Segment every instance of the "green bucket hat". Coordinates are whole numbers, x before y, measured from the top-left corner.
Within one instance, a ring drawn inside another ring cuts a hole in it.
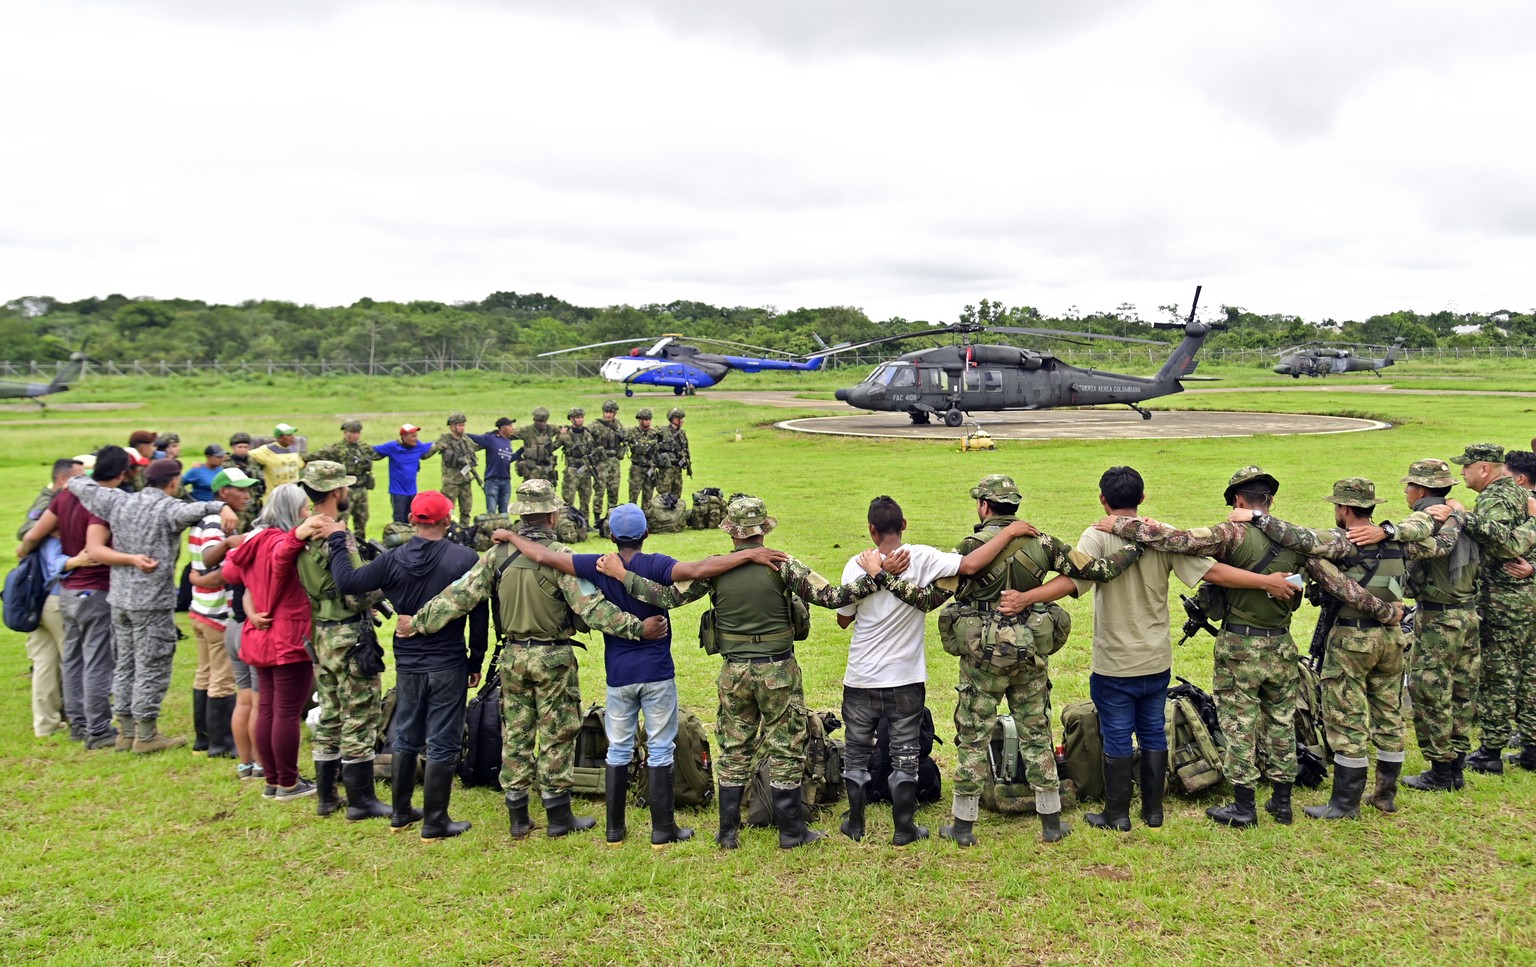
[[[1408,475],[1401,478],[1401,483],[1410,483],[1426,488],[1435,489],[1454,486],[1456,481],[1452,475],[1449,464],[1442,460],[1432,458],[1415,461],[1409,468]]]
[[[1279,481],[1256,465],[1249,465],[1238,470],[1230,479],[1224,493],[1225,501],[1229,507],[1234,503],[1234,491],[1238,489],[1243,485],[1255,481],[1267,481],[1275,493],[1279,492]]]
[[[734,539],[744,539],[767,534],[777,526],[777,519],[767,515],[764,502],[759,498],[747,495],[739,495],[730,501],[726,508],[726,515],[720,526]]]
[[[305,464],[299,480],[312,489],[321,492],[328,492],[355,485],[357,481],[356,477],[347,473],[343,465],[334,461],[316,460]]]
[[[1010,476],[999,474],[992,474],[984,477],[977,486],[973,487],[970,492],[972,498],[980,500],[996,501],[997,503],[1015,505],[1021,502],[1021,495],[1014,481]]]
[[[1451,462],[1463,466],[1478,462],[1503,463],[1505,458],[1505,451],[1503,447],[1495,444],[1487,443],[1478,443],[1466,447],[1464,453],[1452,458]]]
[[[1374,485],[1371,480],[1361,477],[1350,477],[1337,481],[1334,485],[1332,494],[1324,499],[1337,505],[1361,508],[1373,507],[1388,502],[1385,500],[1376,498]]]
[[[525,480],[517,489],[515,501],[508,510],[511,515],[538,515],[558,512],[563,504],[550,481],[539,479]]]

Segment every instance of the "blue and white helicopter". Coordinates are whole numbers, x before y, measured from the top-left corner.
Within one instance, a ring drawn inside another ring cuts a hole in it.
[[[605,380],[624,384],[625,396],[634,396],[634,387],[670,387],[676,395],[693,395],[697,389],[715,386],[733,370],[750,373],[773,370],[815,371],[823,367],[823,356],[803,361],[791,354],[767,348],[721,340],[699,338],[692,341],[768,353],[785,358],[770,358],[709,353],[682,342],[685,337],[679,334],[664,334],[645,350],[638,346],[625,355],[609,357],[598,371]],[[546,357],[606,346],[651,342],[650,338],[616,340],[542,353]]]

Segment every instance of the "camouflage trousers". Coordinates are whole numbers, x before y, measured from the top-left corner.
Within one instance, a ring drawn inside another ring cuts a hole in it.
[[[1480,601],[1481,674],[1477,700],[1477,716],[1482,746],[1493,749],[1502,748],[1510,737],[1512,725],[1523,736],[1536,736],[1536,588],[1527,583],[1515,586],[1504,585],[1486,586]],[[1497,566],[1496,562],[1488,561],[1484,566]]]
[[[474,514],[473,501],[474,497],[473,480],[462,478],[455,480],[444,478],[441,484],[441,492],[452,503],[457,504],[459,515],[459,523],[464,526],[468,526],[472,521]]]
[[[358,677],[347,658],[348,653],[359,640],[360,623],[314,622],[312,639],[316,660],[315,688],[319,699],[320,717],[312,736],[313,760],[367,761],[374,759],[382,725],[381,685],[378,675],[368,679]]]
[[[1409,687],[1416,740],[1425,759],[1434,762],[1449,762],[1459,753],[1469,752],[1477,705],[1477,688],[1480,671],[1479,615],[1473,607],[1428,612],[1421,607],[1416,618],[1416,639],[1409,655]]]
[[[745,786],[751,779],[754,759],[759,749],[769,764],[770,784],[781,789],[800,786],[805,774],[805,752],[807,740],[807,713],[803,698],[801,670],[794,657],[778,662],[757,663],[741,660],[725,660],[717,680],[718,697],[717,736],[721,751],[716,763],[719,783],[724,786]]]
[[[591,522],[590,512],[593,486],[593,472],[590,466],[583,465],[574,467],[567,466],[564,483],[561,490],[562,498],[567,505],[578,508]]]
[[[352,531],[360,539],[364,540],[369,519],[368,490],[361,488],[354,488],[350,490],[349,503],[349,512],[352,524]]]
[[[127,609],[111,606],[112,639],[116,660],[112,689],[114,711],[119,717],[130,715],[136,720],[158,719],[162,702],[170,684],[177,639],[173,611],[169,605],[163,609]]]
[[[1213,695],[1216,700],[1220,724],[1227,741],[1223,765],[1226,777],[1235,785],[1254,787],[1260,777],[1256,757],[1260,741],[1268,752],[1269,780],[1279,783],[1293,783],[1297,772],[1295,717],[1300,674],[1296,647],[1289,633],[1273,637],[1239,635],[1223,630],[1214,647]]]
[[[644,465],[632,463],[629,474],[628,491],[628,502],[638,504],[642,509],[648,506],[655,490],[655,469]]]
[[[543,479],[549,481],[553,487],[559,484],[559,474],[555,465],[529,464],[519,460],[516,466],[518,474],[525,480]]]
[[[660,493],[670,493],[681,498],[683,487],[683,480],[684,470],[680,468],[657,468],[655,472],[655,492]]]
[[[568,791],[572,785],[575,744],[582,720],[578,661],[569,644],[535,646],[508,644],[501,655],[500,666],[504,726],[503,761],[500,780],[508,799],[526,796],[538,780],[544,796],[553,796]]]
[[[1001,701],[1005,698],[1018,727],[1021,754],[1025,763],[1027,780],[1036,793],[1056,793],[1059,789],[1055,751],[1050,729],[1048,666],[1025,662],[1007,674],[1001,674],[963,657],[959,663],[958,697],[955,713],[957,767],[954,791],[956,797],[979,796],[990,770],[989,745]]]
[[[1325,731],[1337,762],[1346,759],[1366,761],[1373,746],[1380,761],[1403,761],[1406,728],[1401,705],[1405,640],[1397,627],[1334,628],[1328,638],[1321,677]]]
[[[593,518],[594,524],[603,518],[610,509],[619,504],[621,469],[619,460],[614,459],[594,465],[593,474]]]

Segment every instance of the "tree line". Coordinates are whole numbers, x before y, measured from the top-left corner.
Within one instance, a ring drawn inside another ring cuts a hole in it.
[[[542,293],[497,292],[477,302],[386,302],[363,298],[348,306],[322,307],[275,300],[251,300],[230,306],[186,299],[131,298],[118,295],[67,302],[44,296],[17,297],[0,308],[0,357],[16,362],[60,360],[83,345],[99,360],[250,361],[310,359],[360,363],[400,359],[480,361],[521,358],[579,345],[680,333],[696,339],[719,339],[797,354],[815,351],[819,345],[861,341],[930,327],[931,322],[897,317],[875,322],[859,308],[839,306],[782,311],[772,307],[724,307],[686,300],[637,306],[582,307]],[[1307,320],[1295,315],[1255,313],[1238,306],[1221,306],[1229,330],[1211,336],[1211,348],[1272,349],[1321,339],[1384,345],[1402,337],[1408,347],[1536,345],[1536,312],[1390,312],[1359,320]],[[1151,328],[1151,322],[1183,321],[1179,306],[1161,306],[1147,319],[1132,305],[1081,313],[1073,308],[1057,317],[984,299],[957,312],[960,321],[1118,335],[1172,341],[1178,334]],[[892,354],[934,343],[930,337],[892,346]],[[589,357],[625,352],[627,346],[590,350]],[[1041,342],[1027,337],[988,337],[988,341]]]

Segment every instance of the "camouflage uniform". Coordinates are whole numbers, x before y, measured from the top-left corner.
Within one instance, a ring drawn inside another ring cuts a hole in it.
[[[621,467],[626,444],[626,431],[616,418],[618,407],[616,401],[604,402],[602,417],[589,427],[596,446],[592,462],[593,488],[592,520],[605,525],[605,516],[609,509],[619,504]]]
[[[373,462],[379,457],[370,445],[362,441],[350,442],[344,439],[303,455],[306,463],[316,460],[327,460],[341,464],[349,475],[354,476],[358,482],[350,487],[349,502],[353,533],[360,539],[365,539],[369,515],[368,491],[374,488],[375,484],[372,468]],[[343,432],[362,432],[362,422],[353,420],[342,423],[340,427]]]
[[[311,604],[313,646],[316,660],[315,688],[319,699],[320,719],[312,734],[313,759],[318,762],[340,759],[349,762],[373,760],[382,728],[381,685],[379,675],[365,678],[357,674],[348,657],[361,638],[362,622],[372,620],[366,608],[339,593],[329,571],[329,552],[324,538],[311,539],[297,559],[297,572]]]
[[[662,431],[655,426],[643,427],[637,425],[627,431],[625,442],[630,453],[631,463],[628,488],[628,501],[644,508],[648,506],[655,490],[657,473],[655,460],[662,438]],[[636,420],[651,420],[651,410],[642,409],[636,412]]]
[[[563,502],[572,507],[578,507],[583,516],[590,521],[594,468],[595,461],[598,457],[598,447],[594,433],[584,425],[570,424],[559,431],[559,446],[565,453],[565,477],[562,493]],[[576,407],[569,410],[567,419],[584,418],[584,409]]]
[[[659,432],[662,436],[655,452],[656,479],[655,488],[658,493],[670,493],[680,498],[683,491],[683,477],[685,470],[691,478],[691,458],[686,431],[681,427],[681,420],[685,415],[683,410],[674,407],[668,414],[669,426]],[[678,420],[678,425],[672,425],[670,420]]]
[[[243,443],[248,445],[252,443],[252,438],[249,433],[241,431],[232,434],[229,440],[231,451],[225,464],[239,469],[247,476],[257,481],[256,485],[249,489],[250,499],[245,509],[238,513],[238,532],[247,532],[262,508],[265,485],[261,468],[253,463],[248,456],[239,456],[233,452],[233,446]]]
[[[556,468],[556,452],[559,448],[557,431],[548,424],[549,410],[539,406],[533,412],[534,422],[518,430],[515,438],[521,441],[521,454],[516,463],[517,473],[525,480],[541,479],[549,481],[553,485],[558,483],[559,474]]]
[[[451,502],[457,504],[459,511],[459,522],[461,526],[470,526],[473,514],[473,481],[477,479],[475,451],[480,447],[465,433],[456,434],[451,431],[440,436],[433,444],[424,458],[437,454],[441,454],[441,491]],[[454,413],[448,419],[448,426],[461,426],[468,421],[464,414]]]

